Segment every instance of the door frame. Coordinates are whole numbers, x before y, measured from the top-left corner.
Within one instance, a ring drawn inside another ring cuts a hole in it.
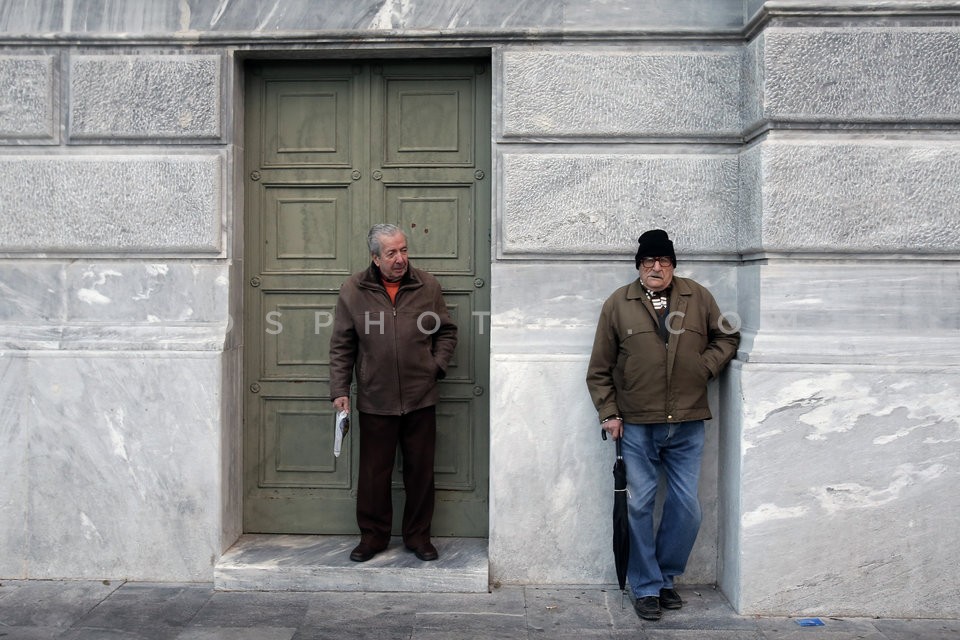
[[[323,49],[308,52],[280,50],[236,51],[233,60],[233,102],[227,108],[232,127],[234,150],[229,155],[232,165],[232,193],[227,194],[227,209],[232,212],[232,224],[228,226],[227,242],[232,246],[230,313],[224,350],[225,357],[224,398],[230,399],[223,403],[224,424],[232,425],[233,436],[224,438],[224,466],[222,546],[226,549],[245,532],[243,503],[245,490],[243,441],[245,437],[246,399],[249,383],[246,370],[244,339],[244,315],[247,309],[245,262],[248,250],[244,227],[247,210],[245,137],[247,133],[245,106],[248,88],[248,63],[255,62],[367,62],[380,59],[402,62],[428,62],[432,60],[476,59],[485,61],[488,77],[480,98],[486,101],[487,129],[489,136],[486,140],[478,138],[477,145],[486,145],[491,173],[482,184],[482,195],[477,201],[485,207],[485,218],[488,226],[487,240],[491,245],[487,257],[486,273],[492,279],[494,226],[494,178],[495,173],[494,132],[496,113],[493,101],[493,56],[490,48],[438,49],[437,48],[385,49]],[[481,332],[488,333],[482,355],[487,359],[486,404],[487,458],[484,462],[485,469],[488,538],[492,514],[490,507],[490,474],[492,449],[490,443],[492,370],[489,309],[484,309],[485,315],[472,319],[470,330],[476,330],[478,321]]]

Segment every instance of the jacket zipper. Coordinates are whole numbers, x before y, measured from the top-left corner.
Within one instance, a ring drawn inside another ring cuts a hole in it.
[[[405,413],[401,374],[399,362],[399,337],[397,331],[397,310],[395,302],[392,307],[392,311],[394,320],[393,324],[395,357],[394,357],[397,375],[398,387],[398,394],[400,405],[400,414],[404,415]],[[397,295],[399,298],[399,289]]]
[[[397,330],[397,307],[395,301],[392,301],[385,287],[382,283],[377,283],[374,287],[383,293],[392,306],[392,315],[394,319],[393,325],[394,337],[394,361],[397,374],[400,408],[400,415],[405,415],[406,411],[404,405],[402,386],[402,380],[399,361],[399,336]],[[397,296],[398,298],[403,285],[398,289]]]

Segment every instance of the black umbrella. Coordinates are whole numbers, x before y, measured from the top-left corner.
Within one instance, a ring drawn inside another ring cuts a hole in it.
[[[615,565],[620,589],[624,591],[626,583],[626,576],[629,553],[630,539],[627,502],[627,487],[626,468],[622,454],[622,436],[616,440],[616,460],[613,468],[614,482],[613,531],[613,548]],[[607,439],[606,430],[601,432],[603,440]]]
[[[621,438],[616,440],[616,460],[613,468],[614,484],[613,531],[613,548],[615,565],[619,584],[621,591],[625,590],[627,566],[629,557],[630,535],[628,518],[626,469],[622,455]]]

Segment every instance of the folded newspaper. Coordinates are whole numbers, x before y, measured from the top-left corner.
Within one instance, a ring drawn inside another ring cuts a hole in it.
[[[340,411],[336,414],[335,423],[334,456],[339,457],[341,450],[342,441],[349,431],[350,423],[349,412]]]

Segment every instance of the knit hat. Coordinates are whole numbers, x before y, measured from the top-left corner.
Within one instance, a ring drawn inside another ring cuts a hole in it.
[[[676,267],[677,262],[673,244],[665,231],[658,229],[645,231],[638,239],[639,246],[635,259],[636,269],[640,268],[641,259],[645,257],[669,257],[674,267]]]

